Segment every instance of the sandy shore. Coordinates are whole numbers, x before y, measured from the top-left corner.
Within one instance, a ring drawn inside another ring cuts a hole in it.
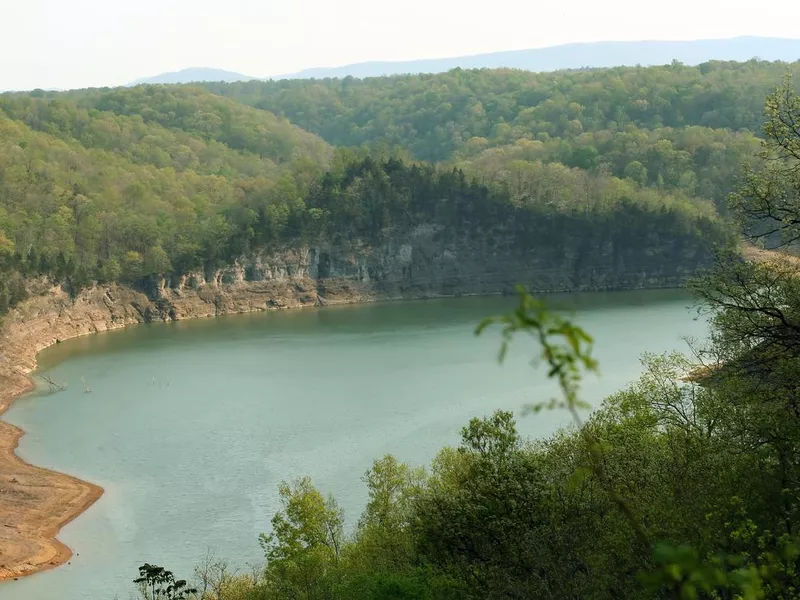
[[[56,538],[61,528],[79,515],[102,496],[102,488],[74,477],[30,464],[20,458],[15,452],[24,431],[0,419],[0,581],[25,576],[66,563],[72,555],[71,550]],[[122,296],[119,307],[107,290],[91,290],[75,302],[56,288],[22,304],[5,316],[0,331],[0,416],[10,407],[12,402],[35,387],[29,375],[36,369],[36,357],[39,351],[60,341],[94,332],[141,322],[141,313],[131,306],[131,300],[138,300],[130,294]]]
[[[71,550],[56,538],[61,528],[91,506],[103,493],[102,488],[67,475],[32,465],[19,458],[15,453],[19,439],[25,432],[0,419],[0,504],[0,580],[17,578],[60,565],[68,561],[72,555]],[[17,396],[32,389],[32,384],[29,380],[23,389],[9,394],[6,389],[0,389],[0,414],[6,410]],[[0,376],[0,385],[7,382]]]

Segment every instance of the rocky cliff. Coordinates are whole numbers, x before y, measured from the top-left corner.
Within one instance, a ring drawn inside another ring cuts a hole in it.
[[[422,226],[402,235],[389,237],[381,243],[341,242],[243,257],[233,265],[204,274],[192,273],[173,280],[162,280],[149,294],[152,305],[142,306],[145,319],[163,320],[315,304],[512,292],[517,283],[525,284],[532,292],[547,292],[679,287],[700,269],[711,265],[714,240],[693,234],[660,236],[657,231],[640,232],[638,239],[628,231],[612,237],[601,231],[594,235],[583,230],[573,235],[564,230],[556,236],[547,233],[522,239],[513,230],[478,236],[456,236],[434,226]]]
[[[599,235],[570,236],[568,231],[547,239],[520,239],[513,234],[456,237],[432,226],[424,226],[377,244],[344,241],[249,255],[226,267],[157,280],[147,289],[135,290],[118,285],[96,286],[82,291],[74,298],[55,286],[25,301],[5,317],[0,336],[0,366],[13,362],[25,373],[34,367],[36,352],[60,340],[142,322],[175,320],[274,309],[339,303],[512,292],[518,282],[535,292],[551,292],[678,287],[699,270],[712,264],[713,240],[695,235],[678,236],[673,233],[663,242],[656,232],[647,232],[649,244],[631,243],[631,231],[617,238]]]

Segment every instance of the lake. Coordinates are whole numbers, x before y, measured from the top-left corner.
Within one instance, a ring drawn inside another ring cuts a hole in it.
[[[442,445],[457,443],[460,429],[473,416],[487,415],[499,408],[520,411],[526,404],[551,398],[558,390],[528,363],[536,348],[522,337],[512,346],[506,364],[497,363],[500,336],[495,332],[476,338],[473,329],[482,318],[512,308],[513,298],[479,297],[296,310],[148,325],[76,339],[48,349],[40,355],[40,372],[68,385],[66,392],[31,394],[17,401],[4,418],[25,430],[18,453],[28,461],[81,477],[105,487],[105,495],[88,511],[63,529],[59,538],[75,551],[71,564],[0,586],[3,600],[107,600],[130,597],[138,566],[146,562],[163,565],[185,579],[210,548],[240,565],[262,558],[257,535],[266,531],[278,504],[278,482],[309,474],[320,489],[337,497],[352,527],[367,499],[361,478],[374,459],[388,453],[412,464],[426,465]],[[681,291],[641,291],[551,296],[550,305],[575,314],[575,320],[595,337],[601,374],[586,381],[583,397],[596,404],[640,375],[640,354],[687,348],[682,336],[703,337],[708,325],[690,307],[691,299]],[[568,421],[562,411],[517,418],[521,433],[543,437]]]

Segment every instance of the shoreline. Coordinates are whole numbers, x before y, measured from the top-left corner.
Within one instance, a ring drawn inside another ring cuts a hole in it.
[[[42,547],[39,553],[26,563],[14,565],[0,564],[0,584],[5,581],[14,580],[58,567],[68,562],[73,556],[72,549],[57,538],[62,528],[82,514],[101,498],[104,492],[102,487],[67,474],[34,465],[21,458],[17,453],[19,441],[27,432],[1,419],[0,421],[0,466],[7,466],[6,463],[17,463],[19,471],[35,471],[47,478],[71,484],[77,488],[85,490],[83,500],[57,523],[45,523],[39,530],[39,541]],[[18,394],[4,398],[0,394],[0,418],[8,410],[16,399],[35,390],[34,382],[29,379],[30,387]]]
[[[57,567],[68,562],[73,556],[72,550],[57,538],[62,528],[86,511],[104,494],[103,487],[70,475],[30,463],[17,454],[20,439],[25,435],[25,431],[1,418],[17,399],[35,390],[35,384],[29,374],[20,374],[27,382],[21,389],[9,391],[0,390],[0,471],[5,476],[10,475],[10,483],[34,486],[49,496],[54,491],[58,492],[53,500],[59,503],[64,499],[67,508],[63,513],[27,520],[24,513],[17,519],[12,519],[12,524],[4,523],[3,528],[15,530],[22,540],[17,542],[12,538],[10,548],[4,545],[0,558],[0,584],[5,581],[14,580]],[[14,560],[16,554],[27,554],[24,561]],[[0,531],[0,540],[4,537],[5,531]],[[6,557],[9,552],[11,560]]]
[[[2,415],[21,397],[35,390],[36,386],[31,375],[36,370],[38,353],[57,343],[100,332],[125,328],[147,322],[146,312],[151,303],[140,293],[117,286],[106,288],[94,287],[75,300],[69,299],[56,287],[46,295],[31,299],[9,313],[9,322],[0,326],[0,584],[61,566],[73,557],[72,549],[57,539],[61,529],[86,511],[101,498],[104,492],[102,487],[71,475],[29,463],[16,453],[25,431],[2,419]],[[194,297],[175,298],[182,307],[180,316],[156,321],[190,320],[228,315],[330,305],[358,304],[393,299],[359,294],[328,300],[291,293],[284,296],[280,305],[261,304],[254,306],[247,303],[222,307]]]
[[[103,496],[103,487],[70,475],[28,463],[15,452],[24,431],[1,418],[17,399],[36,389],[31,374],[36,370],[38,352],[63,341],[109,330],[121,329],[147,322],[146,312],[151,304],[142,294],[117,286],[108,288],[94,287],[73,301],[54,288],[48,295],[32,299],[10,313],[11,321],[0,328],[0,401],[0,524],[0,583],[32,575],[67,563],[74,554],[70,548],[57,539],[61,529],[83,513]],[[155,320],[164,322],[216,317],[227,315],[327,306],[358,304],[413,299],[409,297],[388,297],[349,289],[326,299],[316,294],[306,295],[302,288],[281,295],[281,304],[267,304],[259,297],[258,304],[242,301],[239,294],[232,294],[224,305],[194,296],[172,298],[175,308],[180,308],[179,316]],[[455,297],[437,294],[417,299]],[[654,286],[650,289],[666,289],[674,286]],[[496,295],[476,293],[458,296]]]

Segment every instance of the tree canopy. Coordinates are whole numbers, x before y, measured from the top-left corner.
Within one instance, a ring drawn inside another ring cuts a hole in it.
[[[474,141],[451,160],[437,165],[419,161],[401,148],[390,149],[374,138],[360,148],[336,148],[267,110],[240,103],[233,86],[227,91],[236,98],[225,98],[191,86],[140,86],[132,88],[0,95],[0,267],[6,272],[0,291],[0,313],[25,296],[25,280],[41,274],[76,291],[94,281],[146,285],[154,279],[217,268],[255,250],[288,247],[356,238],[372,244],[421,223],[441,225],[451,237],[468,231],[530,239],[551,232],[553,218],[571,231],[593,231],[592,236],[619,236],[627,228],[657,231],[660,238],[721,240],[724,235],[712,202],[725,192],[733,160],[751,146],[753,137],[701,128],[647,132],[632,130],[585,140],[585,149],[529,137],[492,148]],[[509,90],[518,73],[490,73],[491,84]],[[437,99],[424,94],[417,100],[429,104]],[[642,233],[639,243],[647,244],[648,234]],[[382,130],[373,133],[391,141]]]

